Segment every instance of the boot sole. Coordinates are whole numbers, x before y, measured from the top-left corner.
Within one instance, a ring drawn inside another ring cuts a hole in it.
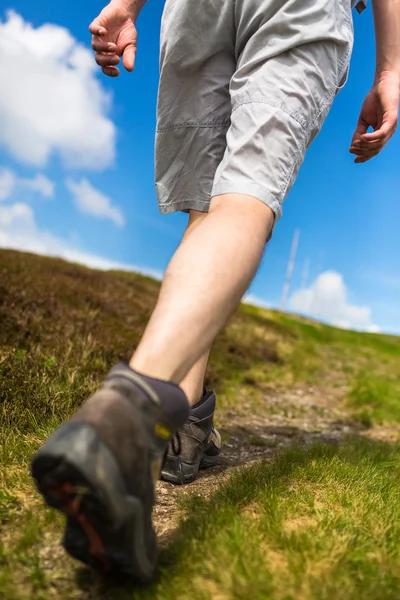
[[[204,454],[200,462],[195,464],[189,464],[184,462],[178,457],[167,456],[161,471],[161,478],[164,480],[174,484],[183,485],[191,483],[195,480],[199,470],[202,469],[206,469],[215,466],[218,461],[218,456],[208,456]]]
[[[48,506],[58,509],[67,516],[67,520],[63,544],[66,551],[73,557],[106,573],[122,573],[136,577],[141,583],[147,583],[153,578],[155,569],[155,556],[148,556],[146,549],[155,546],[155,534],[152,526],[146,527],[145,508],[141,500],[129,494],[119,467],[112,453],[101,440],[95,428],[91,425],[78,421],[65,423],[57,430],[35,456],[32,462],[32,475]]]

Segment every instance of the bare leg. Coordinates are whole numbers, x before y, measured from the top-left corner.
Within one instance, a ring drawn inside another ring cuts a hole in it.
[[[130,363],[133,368],[144,374],[179,383],[183,380],[191,368],[210,347],[215,337],[236,309],[254,276],[262,256],[266,240],[273,225],[274,217],[271,209],[254,197],[240,194],[228,194],[214,198],[211,203],[210,212],[181,244],[167,268],[158,302],[142,339]]]
[[[193,406],[203,397],[204,382],[209,356],[209,351],[206,351],[190,370],[184,379],[179,384],[188,399],[190,405]]]
[[[191,406],[195,405],[201,398],[203,393],[205,373],[206,371],[210,350],[207,350],[206,352],[190,370],[184,379],[180,382],[180,386],[183,390]],[[198,225],[207,217],[208,213],[196,211],[191,211],[190,213],[188,225],[183,238],[184,241],[189,234],[193,232]]]

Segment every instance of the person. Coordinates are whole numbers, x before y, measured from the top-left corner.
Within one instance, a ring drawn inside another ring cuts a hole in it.
[[[161,29],[161,68],[158,100],[155,169],[160,212],[184,211],[189,214],[187,230],[165,273],[158,302],[129,366],[124,364],[113,367],[101,387],[79,409],[70,421],[59,427],[33,458],[32,473],[47,503],[67,514],[64,548],[74,557],[108,572],[128,572],[142,581],[150,581],[156,569],[156,538],[152,523],[155,484],[163,467],[164,478],[181,483],[192,480],[200,467],[215,464],[221,441],[212,423],[216,396],[204,389],[204,374],[212,341],[234,312],[254,276],[285,199],[294,182],[308,147],[320,130],[335,97],[346,82],[353,42],[352,8],[364,9],[366,0],[183,0],[166,0]],[[364,163],[379,154],[397,127],[400,86],[400,0],[372,0],[376,37],[376,73],[372,88],[365,100],[350,147],[357,163]],[[145,0],[111,0],[89,27],[96,61],[107,76],[118,76],[120,59],[128,72],[134,68],[137,46],[136,20]]]

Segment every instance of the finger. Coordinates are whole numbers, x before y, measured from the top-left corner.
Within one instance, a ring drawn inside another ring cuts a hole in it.
[[[111,42],[107,42],[102,40],[97,36],[93,36],[92,43],[92,49],[97,52],[109,52],[115,54],[117,54],[117,45]]]
[[[354,140],[351,145],[361,149],[367,149],[372,148],[380,144],[381,142],[380,140],[364,141],[361,139],[357,139],[359,140]]]
[[[114,66],[118,65],[120,61],[120,57],[116,54],[112,54],[96,53],[95,56],[95,60],[98,65],[102,67],[110,66]]]
[[[363,153],[359,150],[356,148],[351,147],[349,150],[349,153],[357,156],[361,156]]]
[[[361,147],[359,146],[354,144],[350,147],[349,152],[356,155],[363,156],[377,152],[381,151],[384,145],[382,142],[367,146]]]
[[[112,66],[104,66],[102,69],[103,73],[108,76],[112,77],[116,77],[120,74],[120,70],[116,67]]]
[[[397,126],[397,119],[392,117],[384,121],[381,127],[375,131],[371,133],[366,133],[361,136],[361,141],[368,142],[383,140],[387,141],[393,134]]]
[[[358,120],[356,128],[352,138],[352,145],[354,143],[353,142],[359,140],[363,134],[365,134],[368,130],[369,125],[368,124],[360,114],[360,116]]]
[[[90,24],[89,29],[90,33],[95,36],[104,37],[107,33],[107,31],[105,27],[101,24],[99,16]]]
[[[133,71],[135,62],[136,52],[136,45],[132,43],[126,46],[123,52],[123,64],[126,70],[129,72]]]
[[[354,161],[355,164],[359,164],[364,163],[370,160],[375,157],[379,154],[379,152],[375,152],[368,155],[362,156],[358,156]]]
[[[370,157],[362,158],[360,157],[354,160],[354,163],[357,164],[361,164],[365,163],[369,161],[373,158],[375,157],[371,156]]]

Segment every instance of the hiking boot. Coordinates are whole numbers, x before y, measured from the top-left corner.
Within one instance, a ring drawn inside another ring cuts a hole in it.
[[[181,389],[174,384],[140,375],[125,365],[118,365],[111,370],[102,387],[87,400],[70,421],[58,428],[34,457],[32,463],[32,474],[48,505],[65,513],[67,518],[63,544],[68,553],[77,559],[109,573],[125,573],[134,576],[143,583],[152,580],[156,565],[156,538],[152,523],[152,510],[155,498],[155,484],[159,477],[162,462],[172,435],[187,420],[189,409],[186,397]]]
[[[188,420],[171,440],[161,473],[162,479],[177,484],[186,484],[192,482],[197,476],[199,469],[205,469],[216,465],[221,447],[221,437],[218,431],[214,428],[213,419],[216,402],[215,394],[205,389],[202,400],[191,408]]]

